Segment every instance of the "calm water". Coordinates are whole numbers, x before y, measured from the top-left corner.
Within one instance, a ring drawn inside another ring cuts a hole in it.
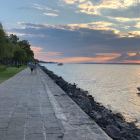
[[[126,117],[127,121],[129,121],[133,120],[133,121],[137,120],[136,124],[140,126],[140,95],[138,95],[139,91],[137,89],[138,86],[140,86],[140,65],[130,65],[108,64],[64,64],[63,66],[59,66],[56,64],[42,64],[52,71],[56,74],[63,77],[64,79],[70,83],[74,83],[78,84],[78,87],[88,91],[94,97],[96,101],[101,103],[108,108],[115,112],[120,112]]]

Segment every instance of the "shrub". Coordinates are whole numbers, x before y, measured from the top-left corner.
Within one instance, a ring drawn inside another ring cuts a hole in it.
[[[0,66],[0,72],[6,70],[6,66]]]

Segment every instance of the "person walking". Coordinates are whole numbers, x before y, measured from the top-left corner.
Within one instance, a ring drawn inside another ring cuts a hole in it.
[[[38,69],[37,63],[35,63],[34,67],[34,71],[36,75],[37,73],[37,67]]]
[[[29,68],[31,71],[31,67],[30,66],[31,62],[29,62]]]
[[[31,73],[32,74],[33,73],[34,65],[33,63],[30,63]]]

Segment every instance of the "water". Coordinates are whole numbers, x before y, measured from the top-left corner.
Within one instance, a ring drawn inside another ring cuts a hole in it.
[[[43,64],[41,65],[45,66],[56,74],[63,77],[64,79],[70,83],[74,83],[78,84],[78,87],[88,91],[94,97],[96,101],[101,103],[106,107],[110,109],[114,112],[118,112],[122,113],[125,117],[127,121],[136,121],[136,125],[140,126],[140,95],[138,95],[139,91],[137,89],[138,86],[140,86],[140,65],[136,65],[108,64],[64,64],[63,66],[59,66],[56,64]]]

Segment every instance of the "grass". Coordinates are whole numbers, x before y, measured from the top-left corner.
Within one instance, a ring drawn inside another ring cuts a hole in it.
[[[19,68],[13,67],[8,65],[8,67],[6,68],[7,69],[1,72],[0,73],[0,83],[1,83],[8,79],[12,77],[21,71],[28,67],[28,65],[24,65]],[[4,66],[2,65],[0,65],[0,66]]]
[[[95,122],[91,122],[93,123],[87,123],[87,125],[95,125]]]
[[[6,66],[0,66],[0,72],[6,70]]]
[[[63,134],[62,136],[58,136],[58,138],[63,138]]]

